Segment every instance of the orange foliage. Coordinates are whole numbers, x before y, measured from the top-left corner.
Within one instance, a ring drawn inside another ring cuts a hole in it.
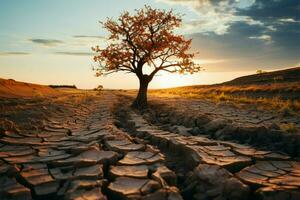
[[[142,9],[136,10],[135,15],[130,15],[129,12],[124,12],[116,21],[109,19],[105,22],[101,22],[104,28],[108,30],[109,34],[109,45],[103,49],[98,46],[91,48],[98,54],[94,57],[94,61],[99,63],[96,69],[96,75],[108,74],[113,72],[124,71],[136,74],[140,79],[144,77],[143,68],[146,65],[152,68],[152,72],[148,75],[150,81],[157,72],[161,70],[171,72],[188,73],[192,73],[200,71],[200,67],[192,61],[194,54],[186,52],[190,49],[191,40],[185,39],[182,35],[178,35],[173,32],[175,28],[180,26],[181,22],[180,16],[175,14],[171,11],[159,10],[146,6]]]

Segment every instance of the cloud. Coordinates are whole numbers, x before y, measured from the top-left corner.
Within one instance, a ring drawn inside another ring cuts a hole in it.
[[[300,18],[299,11],[300,13],[300,1],[298,0],[267,0],[269,1],[263,0],[256,0],[255,3],[246,9],[239,9],[237,14],[249,16],[256,20],[270,21],[268,22],[274,21],[277,19],[290,19],[299,20]]]
[[[62,51],[60,52],[55,52],[55,54],[64,55],[79,56],[92,56],[95,54],[91,52],[72,52],[66,51]]]
[[[193,19],[184,18],[183,25],[183,33],[193,39],[194,49],[200,51],[200,55],[205,58],[224,59],[236,57],[247,60],[251,58],[259,59],[262,64],[272,65],[277,62],[277,65],[294,62],[299,59],[300,45],[300,14],[300,1],[298,0],[210,0],[156,0],[168,4],[184,6],[191,10],[197,16]]]
[[[25,52],[0,52],[0,56],[16,55],[28,55],[31,53]]]
[[[92,46],[94,46],[100,43],[105,42],[104,37],[100,36],[86,35],[74,35],[67,38],[61,39],[39,39],[33,38],[35,39],[29,39],[30,42],[37,44],[41,47],[51,47],[53,51],[51,52],[55,51],[55,54],[67,55],[82,56],[87,56],[94,55],[88,52]]]
[[[256,20],[262,21],[264,24],[264,29],[262,33],[261,32],[253,35],[253,36],[262,35],[268,35],[272,38],[273,44],[276,48],[281,50],[283,54],[289,54],[288,57],[293,58],[299,57],[298,52],[300,52],[300,22],[300,14],[300,0],[272,0],[268,1],[262,0],[257,0],[254,4],[246,9],[240,9],[237,14],[242,15],[246,15]]]
[[[167,3],[173,5],[178,5],[185,6],[191,10],[197,15],[196,19],[184,19],[183,28],[185,33],[198,33],[209,34],[214,33],[218,35],[228,34],[232,29],[230,28],[236,24],[240,24],[257,25],[254,27],[258,27],[257,32],[249,36],[252,37],[259,37],[259,35],[268,35],[276,42],[275,38],[278,40],[286,39],[293,40],[298,40],[294,36],[291,38],[285,38],[273,37],[276,31],[280,32],[285,31],[287,35],[291,32],[300,32],[300,27],[294,24],[300,24],[300,1],[298,0],[268,0],[270,1],[262,0],[214,0],[158,0],[156,1]],[[259,39],[270,40],[265,37]],[[261,28],[263,28],[263,32],[261,32]]]
[[[236,15],[237,10],[241,8],[246,8],[250,6],[254,3],[254,0],[244,0],[240,1],[234,0],[224,0],[220,1],[216,0],[158,0],[170,4],[176,4],[188,7],[195,13],[197,14],[197,19],[192,20],[188,20],[185,22],[184,29],[186,29],[190,32],[213,32],[219,35],[227,34],[230,27],[233,23],[242,21],[249,24],[261,24],[261,22],[254,20],[250,17],[246,16]]]
[[[261,40],[267,43],[271,43],[272,41],[272,37],[269,35],[261,35],[259,36],[251,36],[248,38],[252,39],[256,39]]]
[[[52,39],[29,39],[29,41],[32,41],[30,42],[38,44],[49,47],[52,46],[56,46],[56,45],[64,43],[62,40]]]
[[[292,18],[282,18],[284,19],[279,19],[280,22],[286,22],[295,23],[300,22],[295,20]]]
[[[240,22],[232,25],[230,28],[228,33],[223,35],[218,35],[214,33],[206,34],[200,33],[196,33],[187,36],[193,39],[192,46],[192,51],[196,51],[200,53],[196,55],[195,59],[212,60],[225,61],[223,62],[216,62],[212,63],[208,62],[200,63],[207,71],[229,70],[242,70],[240,71],[258,69],[275,69],[287,66],[293,66],[297,63],[299,63],[299,59],[300,45],[296,45],[300,43],[300,38],[296,40],[296,36],[290,33],[288,34],[281,30],[272,33],[272,35],[265,33],[264,27],[257,25],[251,25]],[[272,42],[265,41],[269,38],[266,36],[261,37],[262,35],[270,35]],[[288,40],[290,36],[295,40]],[[255,38],[249,38],[252,37],[259,37],[261,39]]]

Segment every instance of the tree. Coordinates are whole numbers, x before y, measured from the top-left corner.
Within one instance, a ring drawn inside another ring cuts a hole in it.
[[[108,74],[121,71],[133,73],[138,77],[140,86],[137,96],[132,105],[134,108],[143,109],[147,107],[147,96],[148,84],[159,71],[166,71],[172,73],[188,73],[192,74],[200,71],[201,67],[194,63],[192,59],[195,54],[186,52],[190,49],[191,43],[191,39],[185,39],[182,35],[174,34],[174,29],[181,25],[181,17],[171,11],[152,9],[149,5],[143,8],[138,10],[131,16],[129,12],[125,12],[115,21],[112,19],[107,19],[107,21],[101,23],[105,29],[110,33],[108,39],[109,45],[103,49],[98,46],[91,48],[97,53],[94,57],[94,61],[99,63],[95,69],[97,76]],[[146,74],[145,71],[146,66],[151,73]]]
[[[260,74],[267,73],[266,71],[260,69],[256,71],[256,74]]]
[[[102,91],[104,87],[101,85],[99,85],[95,88],[93,89],[96,91]]]

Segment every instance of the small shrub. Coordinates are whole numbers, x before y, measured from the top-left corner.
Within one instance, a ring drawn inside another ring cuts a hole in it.
[[[256,74],[262,74],[267,72],[265,71],[260,69],[256,71]]]

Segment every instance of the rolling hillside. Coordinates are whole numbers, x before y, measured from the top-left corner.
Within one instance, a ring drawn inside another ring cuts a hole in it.
[[[235,97],[248,97],[257,99],[260,98],[275,98],[295,100],[300,100],[300,67],[289,69],[250,75],[237,78],[233,80],[226,82],[218,84],[208,85],[196,85],[173,88],[165,89],[153,90],[149,93],[156,93],[170,95],[178,95],[186,97],[204,97],[223,98],[224,95],[229,95]]]
[[[0,77],[0,97],[5,98],[9,98],[28,97],[32,97],[51,96],[56,95],[60,92],[50,87],[42,85],[36,84],[27,83],[16,81],[12,79],[1,79]]]
[[[227,82],[222,83],[221,85],[240,85],[259,84],[265,84],[276,83],[295,82],[300,81],[300,67],[295,67],[297,68],[292,68],[288,69],[262,73],[245,76],[240,77]]]

